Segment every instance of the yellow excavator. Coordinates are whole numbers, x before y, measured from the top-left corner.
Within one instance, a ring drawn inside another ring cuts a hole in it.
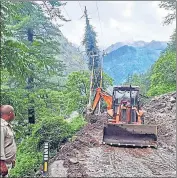
[[[139,86],[117,86],[113,88],[113,92],[112,96],[101,88],[97,88],[92,107],[92,113],[93,115],[101,98],[106,102],[107,106],[107,111],[108,117],[107,122],[104,126],[103,135],[103,144],[113,145],[117,146],[146,147],[152,147],[157,148],[157,125],[148,125],[144,124],[144,114],[140,106],[139,91]]]

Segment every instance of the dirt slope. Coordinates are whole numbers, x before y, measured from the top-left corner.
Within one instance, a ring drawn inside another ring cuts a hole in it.
[[[76,139],[72,142],[67,143],[61,148],[59,152],[50,162],[50,166],[49,168],[51,177],[141,177],[176,177],[176,93],[172,93],[170,94],[157,97],[150,101],[150,103],[144,106],[145,110],[145,115],[146,123],[151,124],[158,124],[158,149],[144,148],[127,148],[113,147],[105,145],[101,145],[103,124],[107,118],[106,113],[102,114],[99,118],[97,115],[97,122],[90,124],[86,125],[82,130],[78,132]]]

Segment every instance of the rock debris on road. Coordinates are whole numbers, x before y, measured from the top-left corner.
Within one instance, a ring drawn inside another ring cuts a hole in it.
[[[138,177],[176,177],[176,93],[169,93],[152,99],[149,103],[144,106],[145,114],[145,124],[158,124],[158,149],[148,148],[127,148],[113,147],[106,145],[101,145],[102,137],[103,126],[106,120],[107,116],[105,113],[100,116],[91,116],[93,117],[97,117],[97,121],[91,124],[91,123],[88,124],[82,129],[77,133],[76,138],[73,142],[69,142],[64,145],[63,146],[58,153],[50,162],[49,171],[49,175],[52,177]]]

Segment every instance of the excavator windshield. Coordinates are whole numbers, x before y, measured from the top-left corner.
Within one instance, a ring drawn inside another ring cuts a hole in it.
[[[118,105],[122,103],[123,102],[127,102],[134,106],[138,105],[138,101],[139,89],[138,87],[114,87],[113,92],[113,96],[114,104],[118,104]]]

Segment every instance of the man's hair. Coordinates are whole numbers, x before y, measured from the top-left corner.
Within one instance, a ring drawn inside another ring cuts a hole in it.
[[[7,114],[11,112],[14,112],[14,110],[12,106],[10,105],[1,105],[0,110],[0,116],[2,116],[2,114]]]

